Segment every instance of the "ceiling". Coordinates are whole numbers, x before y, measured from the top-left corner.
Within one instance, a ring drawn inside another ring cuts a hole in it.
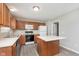
[[[73,10],[77,8],[79,8],[79,4],[77,3],[7,3],[7,7],[8,5],[9,9],[11,8],[15,8],[18,10],[15,12],[10,12],[17,17],[25,18],[26,20],[26,18],[29,19],[38,20],[42,21],[51,20],[58,16],[62,15]],[[33,11],[33,6],[39,6],[40,8],[41,9],[37,12]]]

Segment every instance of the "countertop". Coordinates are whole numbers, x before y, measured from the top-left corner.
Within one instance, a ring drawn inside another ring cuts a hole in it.
[[[0,48],[2,48],[2,47],[9,47],[9,46],[12,46],[14,43],[16,43],[16,42],[19,38],[21,35],[27,35],[25,34],[25,30],[17,30],[17,31],[15,31],[14,33],[9,34],[9,37],[7,33],[4,33],[0,35]],[[38,33],[38,31],[34,31],[34,33],[33,34],[37,34]],[[4,37],[4,38],[1,38],[1,37]],[[7,38],[6,36],[8,36]],[[7,35],[6,34],[7,34]]]
[[[18,35],[14,35],[6,38],[0,38],[0,48],[12,46],[15,42],[16,44],[16,41],[19,39],[20,35],[16,36]]]
[[[39,38],[47,42],[50,41],[58,40],[65,39],[65,37],[57,36],[36,36]]]

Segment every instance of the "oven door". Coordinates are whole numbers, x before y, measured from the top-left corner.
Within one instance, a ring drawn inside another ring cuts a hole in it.
[[[26,42],[29,42],[34,41],[34,35],[26,35]]]

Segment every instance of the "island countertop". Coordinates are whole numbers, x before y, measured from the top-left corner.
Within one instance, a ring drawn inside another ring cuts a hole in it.
[[[47,42],[50,41],[58,40],[65,39],[65,37],[57,36],[37,36],[37,38],[39,38]]]

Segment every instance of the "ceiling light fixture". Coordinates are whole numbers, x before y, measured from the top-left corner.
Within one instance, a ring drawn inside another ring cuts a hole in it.
[[[39,11],[40,7],[39,9],[39,6],[33,6],[33,10],[35,11]]]

